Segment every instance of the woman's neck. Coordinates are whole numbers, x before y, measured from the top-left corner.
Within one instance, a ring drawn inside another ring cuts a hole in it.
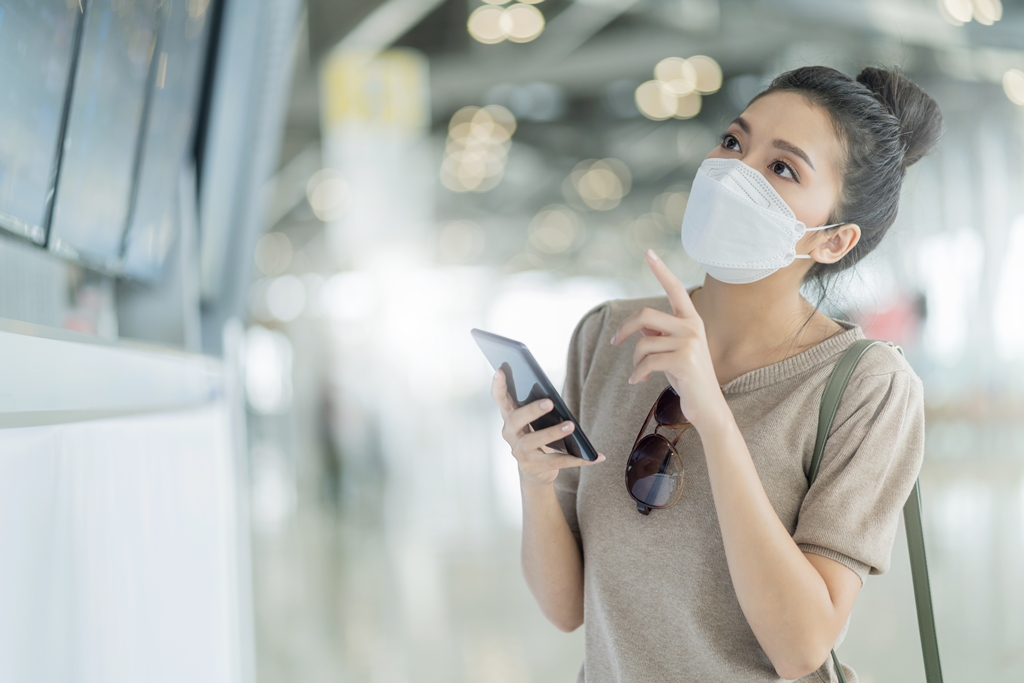
[[[814,309],[799,293],[799,283],[789,282],[789,278],[769,277],[752,286],[723,283],[707,276],[703,287],[693,293],[692,301],[703,320],[713,363],[721,385],[749,371],[775,363],[802,352],[841,330],[835,322]]]

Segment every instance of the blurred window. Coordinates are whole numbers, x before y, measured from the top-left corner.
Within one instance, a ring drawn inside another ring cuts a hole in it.
[[[70,256],[80,256],[98,265],[115,267],[120,258],[121,246],[129,210],[137,156],[137,142],[144,114],[146,87],[151,74],[157,40],[158,0],[138,0],[132,4],[116,0],[95,0],[86,5],[84,30],[70,106],[50,238],[51,248]]]
[[[192,0],[188,2],[165,3],[161,29],[155,51],[150,105],[142,145],[137,192],[126,238],[125,271],[133,276],[149,279],[157,277],[175,236],[174,200],[178,186],[178,175],[187,152],[193,130],[209,21],[209,1]]]
[[[43,0],[33,3],[2,0],[0,4],[0,64],[5,65],[0,71],[0,128],[4,133],[0,139],[0,226],[39,243],[45,242],[44,226],[47,196],[50,191],[75,41],[78,15],[77,3],[68,3],[64,0]]]

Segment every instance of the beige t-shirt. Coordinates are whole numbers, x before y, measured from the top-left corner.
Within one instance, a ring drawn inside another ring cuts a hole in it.
[[[554,484],[564,513],[583,551],[585,582],[585,659],[578,681],[589,683],[624,683],[781,681],[744,618],[731,581],[698,431],[689,429],[677,445],[684,469],[683,493],[676,505],[642,516],[627,492],[624,477],[626,460],[641,424],[668,381],[659,373],[639,385],[629,386],[634,343],[610,346],[610,337],[626,316],[646,306],[670,312],[666,297],[608,302],[589,312],[579,324],[570,346],[563,396],[592,443],[608,460],[593,467],[563,469]],[[888,346],[875,346],[862,357],[841,401],[814,486],[808,490],[807,477],[814,444],[821,396],[830,373],[844,349],[864,335],[858,326],[838,321],[846,330],[791,358],[748,372],[722,387],[774,509],[801,549],[839,561],[862,577],[887,571],[901,509],[919,472],[923,456],[924,416],[921,381],[899,353]],[[804,681],[837,681],[830,660]]]

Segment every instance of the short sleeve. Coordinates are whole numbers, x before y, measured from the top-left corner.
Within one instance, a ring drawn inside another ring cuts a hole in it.
[[[881,574],[888,570],[900,514],[920,471],[924,449],[924,408],[921,381],[912,371],[900,370],[854,378],[844,394],[823,454],[818,476],[802,502],[794,538],[801,550],[821,555],[842,563],[857,573],[863,581],[867,574]]]
[[[561,394],[567,406],[575,417],[579,419],[587,376],[588,376],[608,313],[608,304],[602,304],[588,312],[579,322],[572,336],[568,351],[565,380]],[[576,500],[580,471],[579,467],[571,467],[560,470],[554,484],[557,497],[568,524],[580,548],[582,544],[576,508]]]

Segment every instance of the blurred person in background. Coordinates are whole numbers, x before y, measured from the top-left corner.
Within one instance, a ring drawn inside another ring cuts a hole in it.
[[[590,311],[578,325],[569,349],[564,398],[601,456],[592,464],[547,447],[573,430],[571,421],[535,432],[528,424],[553,408],[548,400],[515,407],[499,370],[492,391],[504,419],[503,435],[519,464],[523,509],[522,563],[527,582],[549,621],[568,632],[587,622],[585,656],[578,680],[590,683],[684,680],[775,681],[783,679],[838,680],[829,651],[841,641],[865,576],[887,571],[900,512],[920,469],[924,447],[924,406],[920,379],[897,351],[883,345],[866,353],[845,392],[813,486],[807,485],[823,387],[844,350],[864,335],[859,326],[826,316],[800,294],[805,283],[827,290],[837,274],[856,264],[879,244],[896,217],[905,170],[936,146],[943,125],[937,103],[897,70],[865,68],[855,80],[829,67],[805,67],[781,74],[732,122],[697,173],[682,226],[683,247],[708,273],[703,286],[688,291],[652,250],[646,260],[668,296],[608,302]]]

